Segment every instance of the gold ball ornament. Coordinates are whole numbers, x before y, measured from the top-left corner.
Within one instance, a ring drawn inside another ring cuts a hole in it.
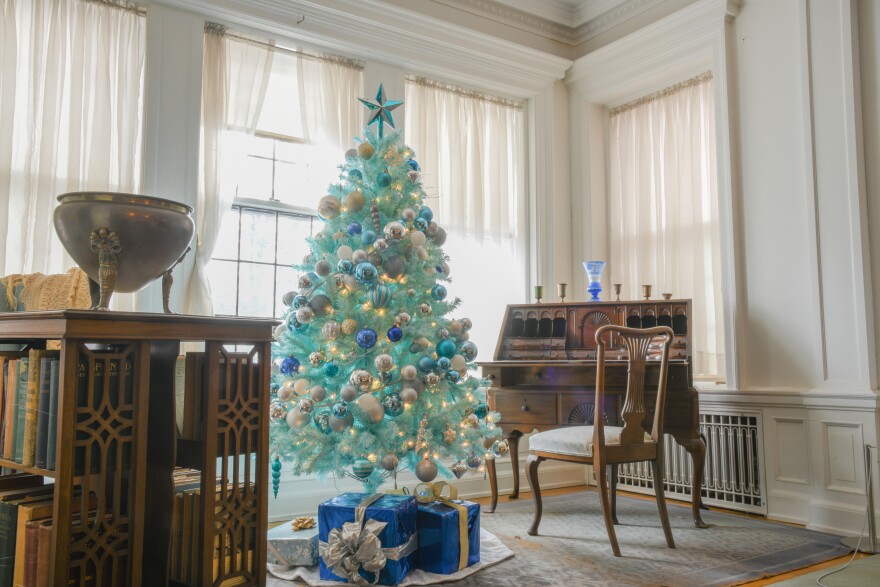
[[[350,318],[343,320],[341,327],[343,333],[348,335],[352,334],[357,331],[358,325],[356,321]]]
[[[368,142],[364,142],[359,144],[357,150],[359,156],[363,159],[368,160],[372,158],[375,152],[374,147]]]
[[[400,312],[395,318],[395,322],[400,326],[404,327],[410,324],[411,320],[411,316],[406,312]]]
[[[452,320],[447,324],[448,331],[454,335],[459,334],[463,329],[461,322],[457,320]]]
[[[448,445],[452,445],[455,441],[457,437],[457,432],[450,426],[452,425],[447,425],[446,429],[442,435],[443,441]]]
[[[427,238],[423,232],[415,230],[410,235],[410,241],[413,246],[417,247],[421,247],[427,242]]]
[[[338,217],[341,211],[341,203],[336,197],[328,195],[322,197],[319,201],[317,211],[320,217],[326,220],[332,220]]]
[[[360,211],[365,206],[365,198],[363,194],[360,190],[354,190],[345,196],[345,205],[348,210],[352,212]]]
[[[440,379],[439,375],[435,373],[428,373],[425,377],[425,383],[428,385],[436,385],[439,383]]]

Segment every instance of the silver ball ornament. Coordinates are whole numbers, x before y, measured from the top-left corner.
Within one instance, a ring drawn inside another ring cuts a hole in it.
[[[297,409],[304,414],[309,414],[313,411],[314,403],[311,399],[307,398],[302,398],[297,405]]]
[[[321,402],[326,398],[327,394],[326,390],[323,386],[315,385],[309,391],[309,397],[316,402]]]
[[[303,275],[299,277],[298,282],[299,288],[302,290],[306,290],[312,287],[314,283],[312,278],[308,275]]]
[[[428,373],[425,377],[425,383],[428,385],[436,385],[439,383],[440,379],[439,375],[435,373]]]
[[[330,263],[326,260],[322,259],[315,264],[315,273],[320,276],[325,276],[329,275],[332,269]]]
[[[437,330],[437,334],[440,339],[445,339],[449,338],[450,332],[447,328],[441,328]]]
[[[386,372],[391,370],[394,366],[394,362],[392,357],[388,354],[383,354],[378,355],[375,359],[374,363],[377,369],[382,372]]]
[[[309,355],[309,363],[313,366],[319,366],[325,359],[324,353],[320,351],[316,351]]]
[[[402,327],[405,327],[409,325],[411,321],[411,316],[406,312],[400,312],[395,318],[396,323]]]
[[[350,376],[350,383],[358,387],[363,391],[367,391],[373,383],[373,377],[367,370],[357,370]]]
[[[399,463],[399,459],[396,455],[392,453],[388,453],[382,457],[381,461],[381,465],[384,470],[389,471],[394,471],[397,467]]]
[[[340,327],[339,323],[334,320],[328,320],[322,327],[322,334],[325,338],[329,340],[333,340],[338,337],[340,331]]]
[[[419,307],[421,313],[425,315],[429,315],[432,313],[432,309],[430,305],[426,303],[422,303]]]
[[[504,440],[498,440],[493,443],[492,450],[497,456],[504,456],[508,454],[510,450],[508,443]]]
[[[452,465],[451,470],[458,480],[467,472],[467,465],[460,461],[458,461]]]
[[[385,239],[379,238],[373,244],[374,249],[379,252],[383,252],[388,249],[389,244]]]
[[[303,306],[296,311],[296,318],[300,323],[307,324],[311,322],[314,318],[315,314],[311,307],[307,306]]]
[[[282,297],[282,301],[285,306],[290,306],[295,296],[298,295],[296,291],[289,291],[284,293]]]
[[[417,464],[415,473],[419,480],[426,483],[433,481],[437,477],[438,471],[437,465],[431,460],[425,457]]]
[[[473,324],[471,320],[468,318],[463,318],[458,321],[461,323],[463,331],[468,331],[472,328]]]
[[[340,390],[340,398],[344,401],[349,402],[353,401],[357,398],[358,394],[358,390],[355,386],[346,384]]]
[[[284,402],[274,399],[270,404],[270,417],[275,420],[280,420],[286,418],[289,410]]]
[[[383,230],[384,235],[386,239],[394,241],[401,240],[406,233],[405,227],[401,222],[393,221],[386,224]]]
[[[332,414],[329,417],[329,425],[331,430],[335,432],[341,432],[352,425],[354,420],[352,413],[348,413],[342,418],[338,418]]]
[[[479,467],[482,463],[482,459],[476,453],[471,452],[468,457],[466,463],[469,468],[475,469]]]
[[[281,387],[279,389],[277,393],[278,399],[282,401],[288,401],[292,399],[296,396],[295,388],[288,383]]]

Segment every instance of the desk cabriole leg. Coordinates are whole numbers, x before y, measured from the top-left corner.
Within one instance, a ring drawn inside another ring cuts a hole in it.
[[[508,499],[518,499],[519,495],[520,480],[519,461],[519,441],[523,434],[520,430],[512,430],[508,437],[508,442],[511,459],[513,478],[513,490]]]
[[[494,458],[486,461],[488,475],[490,484],[491,502],[488,513],[494,513],[496,509],[498,498],[497,471]]]
[[[706,449],[704,441],[700,437],[690,438],[680,438],[676,436],[675,439],[691,456],[693,463],[692,498],[692,509],[695,526],[699,528],[708,528],[708,524],[703,521],[701,515],[701,501],[702,479],[705,465]]]

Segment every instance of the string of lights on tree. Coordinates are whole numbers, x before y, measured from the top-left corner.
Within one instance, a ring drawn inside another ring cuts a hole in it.
[[[297,265],[299,290],[284,295],[285,319],[274,335],[270,439],[274,490],[277,497],[282,462],[289,462],[294,474],[350,476],[362,482],[369,493],[403,469],[414,471],[419,480],[429,482],[439,475],[460,477],[469,470],[483,470],[485,460],[509,452],[498,425],[499,415],[489,411],[485,399],[486,382],[470,375],[478,349],[468,336],[473,324],[469,318],[448,318],[461,301],[448,298],[446,284],[451,281],[449,260],[441,248],[448,236],[426,204],[419,166],[411,149],[402,144],[391,111],[403,102],[387,100],[381,84],[374,101],[360,100],[372,111],[368,125],[356,148],[347,151],[338,180],[319,201],[317,211],[325,225],[309,241],[310,251],[302,265]],[[453,463],[448,470],[442,463],[449,458]],[[385,135],[386,123],[393,131]]]

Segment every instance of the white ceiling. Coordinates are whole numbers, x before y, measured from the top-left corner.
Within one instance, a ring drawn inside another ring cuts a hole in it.
[[[572,28],[578,27],[626,4],[628,0],[493,0],[498,3],[519,11],[543,18]]]

